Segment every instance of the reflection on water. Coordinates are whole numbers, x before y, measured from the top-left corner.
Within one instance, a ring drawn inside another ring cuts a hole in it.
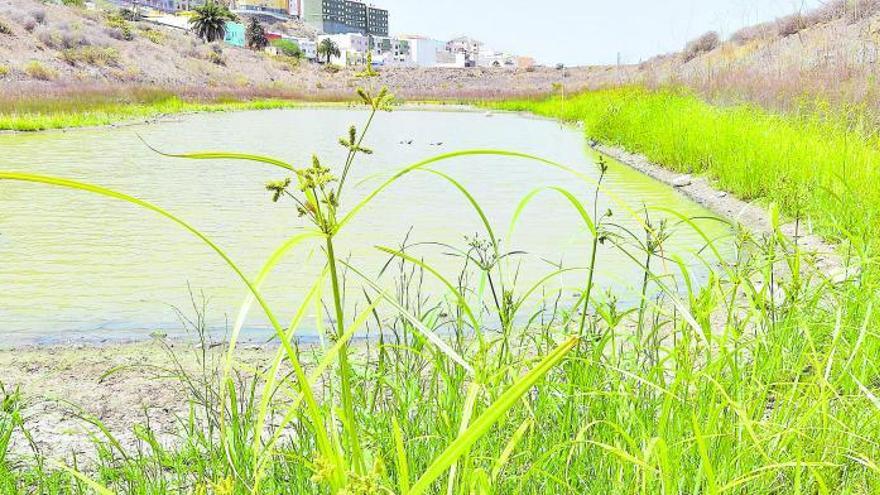
[[[78,337],[118,339],[145,336],[158,329],[179,329],[172,306],[189,306],[188,286],[210,298],[211,324],[222,329],[245,294],[242,284],[210,249],[166,220],[125,203],[43,185],[0,182],[0,326],[4,343]],[[350,124],[363,122],[366,112],[334,109],[303,109],[185,116],[158,125],[68,132],[0,136],[0,168],[77,179],[113,188],[160,205],[187,221],[216,241],[248,273],[255,273],[277,245],[306,226],[290,205],[272,204],[264,183],[284,177],[281,169],[239,161],[189,161],[156,156],[139,141],[136,132],[161,149],[177,151],[222,150],[273,155],[302,167],[316,152],[326,164],[338,166],[346,153],[337,143]],[[400,167],[438,153],[469,148],[507,149],[535,154],[567,164],[596,178],[595,157],[585,145],[581,132],[548,121],[501,114],[489,119],[478,113],[399,111],[379,115],[366,142],[376,153],[361,159],[353,173],[343,210]],[[397,246],[412,227],[410,242],[436,242],[464,247],[464,236],[482,232],[480,221],[458,190],[438,176],[423,172],[407,176],[371,204],[339,237],[337,250],[369,273],[377,273],[388,257],[375,250],[376,245]],[[481,156],[459,158],[434,165],[459,180],[480,202],[500,236],[505,236],[518,202],[537,186],[562,185],[589,202],[591,186],[565,172],[519,159]],[[526,287],[552,270],[554,264],[585,266],[590,238],[563,197],[544,192],[525,211],[503,249],[527,252],[518,258],[519,281]],[[641,228],[629,212],[646,206],[670,208],[688,216],[707,216],[707,212],[671,189],[613,162],[605,182],[609,194],[600,198],[599,211],[613,210],[615,222],[640,233]],[[321,248],[313,243],[290,256],[264,285],[270,303],[283,318],[289,316],[321,267]],[[598,289],[611,288],[625,299],[636,292],[641,274],[635,263],[607,245],[599,254]],[[453,279],[461,263],[443,248],[431,243],[413,251]],[[691,253],[705,244],[696,233],[681,227],[667,244],[667,252],[678,254],[698,266]],[[699,222],[713,238],[726,232],[718,222]],[[246,327],[254,334],[267,325],[255,311]],[[579,284],[582,275],[555,283]]]

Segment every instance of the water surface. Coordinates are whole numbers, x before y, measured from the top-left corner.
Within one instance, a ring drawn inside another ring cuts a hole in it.
[[[111,340],[144,337],[157,330],[173,332],[180,327],[173,307],[190,308],[190,289],[209,298],[209,325],[224,328],[246,293],[241,283],[211,250],[167,220],[128,204],[75,191],[8,181],[0,183],[0,330],[3,344],[78,338]],[[306,166],[316,152],[327,165],[339,166],[346,152],[337,143],[350,124],[364,122],[366,111],[323,108],[192,115],[153,125],[20,135],[0,135],[0,165],[2,169],[53,175],[110,187],[160,205],[207,234],[252,275],[277,245],[306,226],[290,204],[272,204],[264,183],[285,177],[282,169],[239,161],[188,161],[157,156],[139,141],[137,134],[159,148],[170,151],[227,150],[276,156],[298,166]],[[581,132],[549,121],[504,114],[489,116],[466,112],[398,111],[378,116],[366,144],[376,152],[357,163],[343,210],[400,167],[439,153],[470,148],[505,149],[540,155],[569,165],[597,178],[596,155],[586,146]],[[373,247],[377,245],[397,246],[409,232],[409,241],[465,245],[464,236],[483,231],[476,215],[453,185],[430,173],[408,175],[374,202],[340,235],[338,251],[364,270],[375,274],[388,258]],[[519,200],[538,186],[562,185],[586,200],[592,197],[591,186],[564,172],[517,158],[464,157],[437,164],[436,168],[456,177],[481,203],[500,236],[505,234]],[[524,287],[552,270],[552,264],[586,265],[589,238],[569,205],[559,196],[545,193],[525,211],[505,249],[522,251],[519,279]],[[613,162],[605,182],[608,192],[634,210],[662,205],[694,218],[711,215],[667,186]],[[296,251],[265,284],[269,301],[284,320],[289,317],[321,268],[319,247]],[[633,297],[641,279],[637,265],[609,246],[599,253],[598,288],[615,290],[624,299]],[[681,255],[699,270],[692,253],[703,245],[701,237],[687,229],[680,229],[667,246],[668,252]],[[425,245],[413,251],[454,279],[460,262],[435,245]],[[642,229],[623,206],[602,195],[598,210],[613,209],[614,221],[635,231]],[[254,336],[267,327],[264,320],[255,311],[246,328]],[[711,236],[722,236],[725,229],[715,222],[699,222]],[[578,284],[579,277],[562,282]]]

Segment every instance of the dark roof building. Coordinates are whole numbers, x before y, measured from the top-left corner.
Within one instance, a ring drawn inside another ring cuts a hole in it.
[[[362,2],[353,0],[301,0],[301,18],[307,23],[327,34],[361,33],[365,35],[388,36],[388,11],[368,5]]]

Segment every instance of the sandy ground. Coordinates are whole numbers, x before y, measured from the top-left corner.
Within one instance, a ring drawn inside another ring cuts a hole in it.
[[[0,351],[0,381],[8,393],[19,387],[26,399],[25,422],[41,454],[54,458],[95,453],[89,435],[100,434],[98,429],[81,418],[85,415],[99,419],[127,449],[134,447],[137,442],[131,427],[148,422],[164,444],[171,444],[178,429],[178,420],[188,415],[187,391],[179,380],[169,377],[167,370],[176,370],[176,363],[169,350],[178,355],[179,363],[190,373],[200,372],[198,357],[200,351],[194,343],[169,342],[167,348],[156,341],[124,344],[28,347]],[[274,348],[246,344],[238,349],[238,360],[253,365],[269,362],[274,354]],[[13,451],[19,455],[29,454],[31,449],[19,431],[15,436]],[[208,361],[220,362],[225,346],[214,346],[208,354]]]

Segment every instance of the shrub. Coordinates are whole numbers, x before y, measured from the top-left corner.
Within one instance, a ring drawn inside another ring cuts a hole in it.
[[[792,15],[786,16],[778,19],[776,23],[777,25],[777,34],[781,37],[787,37],[796,34],[806,28],[806,23],[807,19],[801,14],[797,13]]]
[[[102,47],[88,46],[85,47],[62,50],[61,58],[70,65],[74,65],[81,63],[98,66],[116,65],[119,60],[119,54],[117,50],[111,47]]]
[[[245,35],[247,47],[254,50],[262,50],[269,44],[264,28],[259,22],[256,17],[252,17],[247,27]]]
[[[810,12],[807,16],[814,24],[830,22],[839,19],[846,19],[847,22],[854,23],[875,15],[880,13],[880,0],[835,0]]]
[[[0,78],[4,77],[10,73],[11,71],[9,67],[5,65],[0,65]]]
[[[36,36],[45,46],[61,50],[91,45],[91,41],[81,33],[77,32],[72,32],[68,26],[63,25],[57,30],[50,30],[42,27]]]
[[[710,52],[720,45],[720,37],[718,33],[714,31],[710,31],[691,41],[685,46],[684,55],[685,61],[689,61],[704,53]]]
[[[37,25],[37,24],[36,20],[30,17],[28,17],[22,21],[22,25],[24,29],[28,32],[33,32]]]
[[[226,61],[223,52],[222,47],[218,44],[212,44],[209,52],[208,53],[207,58],[210,62],[220,66],[226,66]]]
[[[11,35],[13,34],[11,28],[1,20],[0,21],[0,34],[5,35]]]
[[[66,6],[80,8],[85,8],[86,4],[85,5],[85,0],[61,0],[61,3]]]
[[[164,34],[159,30],[146,27],[148,28],[141,28],[141,33],[144,37],[150,41],[155,44],[162,44],[165,38]]]
[[[55,79],[57,76],[57,72],[53,69],[44,65],[38,61],[34,60],[27,63],[24,68],[25,73],[29,76],[34,79],[47,81]]]
[[[41,9],[36,9],[30,12],[30,17],[38,24],[44,24],[46,21],[46,14],[45,10]]]
[[[106,13],[106,23],[109,29],[108,34],[118,40],[130,41],[134,39],[134,36],[130,24],[123,16],[120,11]]]
[[[121,8],[118,12],[119,16],[123,19],[127,21],[140,21],[141,17],[139,12],[135,10],[127,8]]]
[[[299,67],[300,63],[300,59],[280,54],[271,58],[276,61],[280,64],[280,68],[288,72],[293,72]]]
[[[763,39],[767,39],[775,35],[776,31],[775,26],[771,23],[762,23],[757,25],[745,27],[733,33],[730,38],[730,41],[739,45],[743,45],[755,40]]]
[[[303,53],[298,44],[292,40],[284,39],[278,39],[271,41],[271,46],[277,48],[280,54],[289,57],[298,58],[302,58]]]

